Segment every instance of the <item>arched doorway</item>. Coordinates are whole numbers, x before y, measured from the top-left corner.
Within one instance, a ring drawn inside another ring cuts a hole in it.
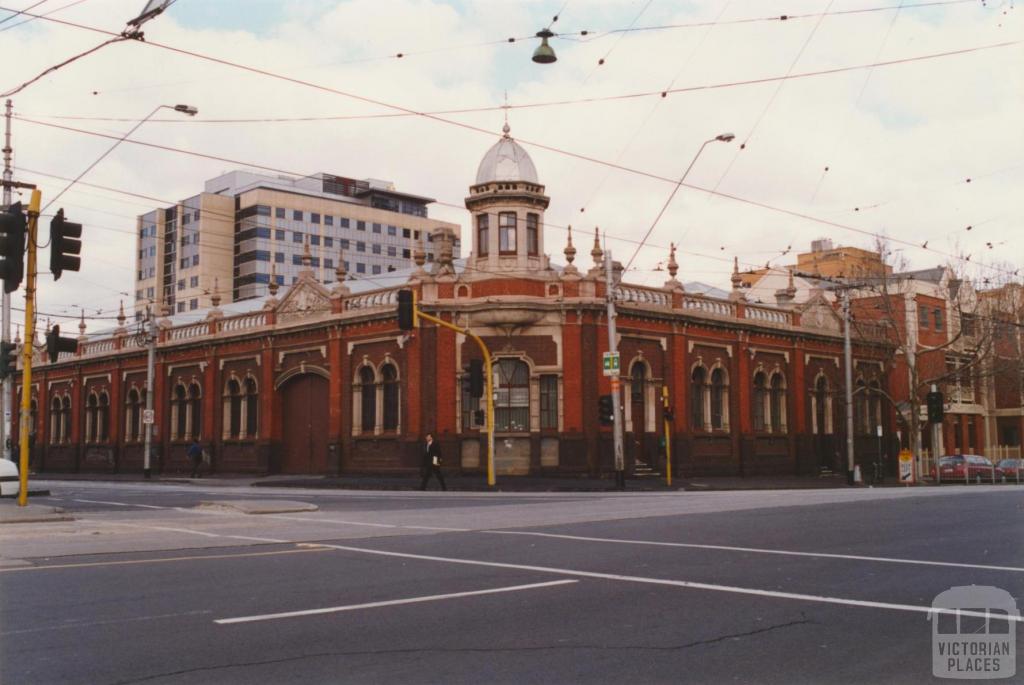
[[[294,474],[325,473],[327,468],[328,398],[328,380],[320,375],[305,373],[287,380],[280,390],[283,424],[281,472]]]

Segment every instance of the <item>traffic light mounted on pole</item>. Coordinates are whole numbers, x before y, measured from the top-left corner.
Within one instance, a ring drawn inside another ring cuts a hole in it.
[[[469,389],[471,398],[478,399],[484,395],[484,373],[482,360],[478,359],[471,359],[469,365]]]
[[[934,424],[942,422],[944,417],[944,398],[942,393],[935,390],[926,394],[927,413],[929,422]]]
[[[420,311],[416,303],[415,292],[410,289],[398,290],[397,297],[398,307],[396,311],[400,330],[413,330],[418,327],[421,319],[431,322],[437,325],[463,334],[475,341],[481,350],[483,358],[481,369],[483,376],[485,404],[486,404],[485,425],[484,429],[487,434],[487,480],[489,486],[495,486],[494,459],[494,398],[492,364],[490,352],[482,339],[467,329],[453,324],[435,316]]]
[[[50,270],[55,280],[59,279],[64,270],[71,271],[79,271],[81,263],[80,255],[82,243],[80,239],[82,234],[82,224],[65,221],[64,210],[60,209],[51,221],[50,228],[51,245],[50,258]]]
[[[20,202],[11,205],[8,210],[0,214],[0,275],[4,282],[4,292],[9,293],[16,291],[19,287],[24,277],[24,260],[25,238],[27,222]]]
[[[614,408],[612,395],[602,395],[598,397],[599,422],[603,425],[610,425],[614,424]]]
[[[51,363],[56,363],[61,352],[68,352],[73,353],[77,352],[78,346],[77,340],[73,338],[65,338],[60,336],[60,326],[55,324],[47,334],[46,339],[46,345],[47,353]]]
[[[17,369],[17,346],[14,342],[2,341],[0,344],[0,381],[15,374]]]

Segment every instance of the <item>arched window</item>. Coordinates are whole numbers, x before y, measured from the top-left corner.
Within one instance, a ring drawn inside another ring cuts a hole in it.
[[[771,378],[770,385],[770,421],[771,431],[777,433],[785,432],[786,426],[786,419],[785,412],[786,408],[785,395],[785,382],[781,373],[774,373]]]
[[[868,386],[868,391],[867,400],[868,406],[867,410],[868,414],[868,432],[874,434],[877,427],[881,426],[882,419],[881,410],[881,400],[882,398],[880,385],[877,380],[872,380]]]
[[[189,387],[188,396],[188,429],[186,438],[194,438],[198,440],[202,438],[202,410],[201,406],[202,398],[202,393],[201,388],[198,383],[193,382]]]
[[[399,423],[399,403],[400,389],[397,370],[395,366],[389,363],[384,365],[381,369],[381,375],[383,391],[383,431],[394,431],[398,429]]]
[[[174,440],[184,440],[187,433],[187,394],[184,385],[179,384],[174,387],[172,402],[172,420],[171,424],[173,429],[171,437]]]
[[[70,396],[64,395],[62,399],[59,438],[59,442],[63,444],[69,442],[70,438],[71,415],[72,405]]]
[[[125,442],[134,442],[139,440],[141,423],[141,399],[139,391],[133,387],[127,394],[125,415],[126,419],[125,430]]]
[[[90,392],[87,398],[85,408],[84,442],[88,443],[92,443],[96,441],[96,429],[97,415],[98,399],[95,393]]]
[[[526,219],[527,251],[529,255],[537,255],[539,248],[539,215],[534,213],[528,213]]]
[[[485,214],[481,214],[477,216],[477,243],[479,256],[486,256],[489,251],[489,215]]]
[[[376,393],[377,389],[374,371],[370,366],[364,366],[359,371],[361,418],[360,426],[363,433],[374,433],[376,428]]]
[[[832,434],[831,407],[831,398],[829,392],[829,386],[827,378],[823,375],[817,378],[814,393],[812,399],[812,415],[813,419],[812,432],[816,434]]]
[[[496,431],[515,432],[525,432],[530,430],[529,401],[529,367],[525,362],[508,358],[499,360],[492,366],[494,373],[494,390],[495,394],[494,409],[495,415],[494,422]]]
[[[243,408],[245,419],[243,423],[245,428],[245,438],[254,439],[258,437],[259,417],[258,387],[255,379],[251,377],[247,377],[244,383],[245,398]]]
[[[242,401],[241,388],[238,380],[234,378],[230,378],[225,385],[224,396],[223,401],[226,433],[224,437],[230,439],[239,439],[241,436],[242,416]]]
[[[866,385],[863,379],[858,379],[855,385],[854,402],[854,415],[855,421],[854,434],[867,434],[869,431],[868,423],[867,394]]]
[[[49,428],[49,444],[55,445],[60,443],[60,430],[62,411],[61,399],[56,396],[52,398],[50,405]]]
[[[110,402],[109,396],[106,392],[102,392],[99,397],[96,419],[97,423],[96,430],[96,437],[98,442],[107,442],[109,438]]]
[[[754,376],[753,383],[752,408],[752,416],[753,430],[761,432],[766,430],[766,411],[767,397],[766,378],[764,372],[759,372]]]
[[[706,429],[705,424],[705,404],[704,400],[706,388],[706,371],[703,366],[698,366],[693,369],[691,376],[691,390],[690,395],[691,417],[691,423],[693,430],[702,431]]]
[[[726,371],[719,367],[713,370],[711,374],[710,397],[710,417],[712,430],[722,430],[728,427],[728,387]]]

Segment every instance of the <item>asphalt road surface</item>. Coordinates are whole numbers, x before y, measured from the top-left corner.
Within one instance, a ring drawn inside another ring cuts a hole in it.
[[[935,595],[954,586],[989,585],[1003,588],[1024,605],[1024,490],[1003,486],[799,491],[546,494],[365,492],[143,484],[36,482],[54,495],[36,502],[65,507],[76,521],[0,526],[0,682],[5,683],[621,683],[857,683],[932,682],[932,629],[927,612]],[[201,502],[241,503],[245,500],[271,507],[289,502],[316,504],[319,510],[256,515],[228,506],[201,506]]]

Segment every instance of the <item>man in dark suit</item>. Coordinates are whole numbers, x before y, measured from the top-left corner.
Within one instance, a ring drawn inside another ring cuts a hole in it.
[[[441,452],[440,445],[433,438],[432,433],[427,433],[423,450],[421,467],[422,479],[419,490],[426,490],[429,479],[432,473],[437,478],[442,490],[447,490],[441,469]]]

